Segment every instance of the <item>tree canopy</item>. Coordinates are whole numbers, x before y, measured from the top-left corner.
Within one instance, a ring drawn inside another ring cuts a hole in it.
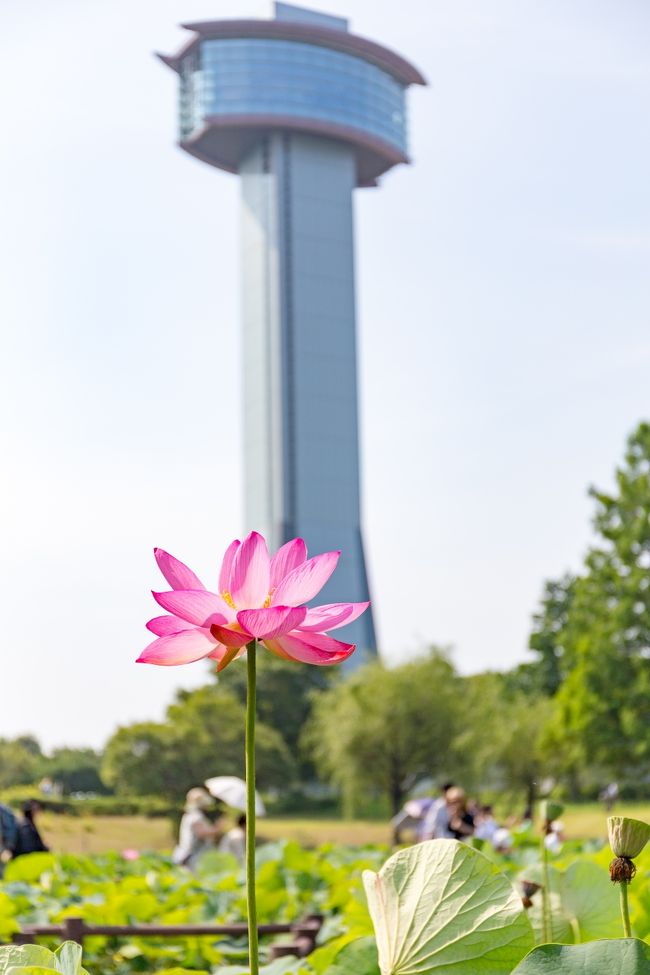
[[[188,789],[215,775],[244,775],[244,707],[234,694],[218,685],[210,684],[192,692],[179,692],[176,702],[169,706],[165,723],[146,722],[119,728],[108,742],[102,766],[102,777],[117,793],[127,795],[165,795],[179,800]],[[257,727],[258,784],[261,788],[280,787],[292,781],[294,764],[285,744],[276,730],[261,722]]]
[[[616,488],[611,492],[590,490],[596,504],[594,523],[598,539],[586,556],[584,573],[574,582],[569,610],[559,638],[564,649],[565,679],[558,690],[554,724],[546,736],[564,756],[566,766],[576,772],[587,763],[599,765],[604,773],[625,779],[650,772],[650,638],[650,424],[642,423],[629,439],[623,465],[616,472]]]

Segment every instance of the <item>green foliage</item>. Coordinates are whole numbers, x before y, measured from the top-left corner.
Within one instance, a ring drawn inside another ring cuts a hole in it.
[[[629,439],[624,465],[616,473],[616,489],[612,494],[592,489],[597,508],[594,523],[599,539],[587,555],[584,574],[574,581],[565,624],[558,635],[566,677],[557,694],[555,712],[546,732],[547,751],[559,758],[561,767],[577,780],[582,769],[589,764],[601,769],[604,776],[636,780],[650,772],[650,738],[646,732],[650,721],[650,511],[650,425],[643,422]]]
[[[575,580],[571,575],[567,574],[560,579],[546,582],[540,608],[533,618],[533,628],[529,640],[529,648],[537,656],[535,663],[523,666],[531,669],[534,684],[539,692],[551,696],[555,694],[560,686],[565,675],[564,647],[561,639],[566,627],[575,588]]]
[[[465,678],[458,707],[463,717],[459,731],[453,743],[458,762],[454,771],[468,787],[509,795],[522,794],[522,806],[532,803],[535,784],[543,774],[543,760],[541,748],[541,732],[552,709],[548,699],[539,693],[532,695],[511,687],[506,674],[486,673]]]
[[[38,747],[33,738],[27,736],[13,740],[0,738],[0,790],[15,785],[32,783],[39,775],[42,765],[42,757],[40,753],[40,747],[37,752],[34,746]]]
[[[533,932],[519,896],[497,867],[480,853],[455,840],[433,840],[400,851],[392,856],[377,874],[365,871],[364,881],[377,941],[381,975],[404,975],[415,972],[425,975],[448,975],[471,971],[473,975],[508,975],[533,945]]]
[[[518,895],[504,875],[540,879],[541,871],[536,849],[522,845],[505,858],[491,852],[491,860],[456,841],[436,841],[401,851],[382,866],[387,850],[378,847],[357,849],[328,845],[309,851],[292,842],[268,843],[258,849],[257,885],[260,920],[291,922],[317,912],[325,917],[317,948],[307,959],[281,959],[263,975],[379,975],[378,957],[363,887],[363,871],[372,871],[367,879],[376,902],[380,891],[388,937],[373,906],[373,916],[378,929],[383,975],[403,972],[466,975],[512,971],[530,943],[532,927],[539,930],[537,903],[524,917]],[[132,862],[113,854],[94,858],[34,854],[17,859],[0,885],[0,942],[9,939],[18,926],[30,923],[60,923],[65,917],[80,916],[89,924],[139,924],[228,923],[245,919],[243,872],[230,857],[208,855],[195,877],[162,856],[147,854]],[[85,964],[93,975],[129,975],[137,971],[167,975],[200,975],[229,966],[246,973],[246,940],[225,937],[172,939],[132,936],[129,940],[90,936],[85,942]],[[608,878],[609,849],[595,852],[572,842],[552,861],[551,884],[554,940],[570,943],[610,937],[621,929],[617,895]],[[641,937],[650,933],[650,848],[638,857],[638,873],[629,890],[633,932]],[[563,961],[575,956],[558,952],[528,957]],[[402,944],[401,958],[392,968],[385,958]],[[267,961],[270,939],[262,939],[262,961]],[[414,928],[408,929],[410,916],[416,917]],[[25,967],[45,967],[35,960]],[[620,970],[612,963],[608,975]]]
[[[373,937],[357,938],[345,946],[336,955],[333,963],[327,970],[327,975],[380,975],[376,942]]]
[[[55,749],[44,764],[43,772],[53,781],[61,786],[64,794],[79,792],[101,793],[107,790],[100,776],[101,755],[90,748],[66,748]]]
[[[599,941],[577,946],[545,945],[535,948],[514,971],[512,975],[587,975],[650,975],[650,946],[633,938],[607,941]]]
[[[42,875],[53,868],[56,862],[54,855],[48,852],[37,852],[31,854],[18,857],[5,865],[4,878],[6,882],[23,881],[29,883],[37,883]]]
[[[346,801],[346,812],[350,812],[363,789],[376,789],[387,797],[394,812],[399,810],[407,793],[420,778],[443,774],[453,768],[454,758],[449,748],[460,723],[459,707],[460,682],[451,664],[441,652],[432,652],[430,657],[390,669],[374,662],[361,668],[350,677],[315,698],[313,714],[304,738],[305,746],[313,756],[320,774],[326,777],[341,789]]]
[[[246,908],[243,873],[230,857],[206,857],[205,867],[196,877],[159,855],[144,855],[132,862],[114,854],[98,857],[49,856],[46,862],[34,854],[17,859],[11,866],[16,871],[0,882],[0,942],[7,940],[21,923],[59,923],[67,916],[80,916],[89,924],[140,924],[228,923],[244,921]],[[352,937],[371,932],[360,875],[365,868],[378,869],[387,852],[379,848],[357,850],[328,846],[307,852],[294,843],[271,843],[259,848],[257,880],[260,922],[292,922],[312,913],[321,913],[331,920],[330,939],[352,931]],[[94,975],[129,975],[132,971],[167,972],[171,969],[211,970],[219,966],[242,964],[247,952],[244,941],[221,936],[213,938],[162,939],[133,937],[129,940],[93,937],[86,939],[86,965]],[[270,942],[263,941],[263,953]]]
[[[27,800],[37,797],[46,810],[53,813],[68,816],[127,816],[168,817],[176,814],[178,810],[178,802],[158,796],[127,796],[105,795],[80,798],[67,796],[59,797],[50,795],[41,797],[37,786],[26,787],[18,786],[11,789],[3,790],[0,794],[0,801],[18,811]]]
[[[11,946],[0,947],[0,975],[44,975],[49,972],[56,972],[60,975],[89,975],[81,965],[82,948],[74,942],[64,942],[55,952],[37,945]]]
[[[407,793],[419,779],[452,777],[473,790],[510,795],[523,793],[522,802],[529,801],[534,782],[542,776],[541,731],[552,708],[547,698],[539,693],[534,697],[510,686],[505,674],[490,673],[464,678],[459,677],[446,657],[434,652],[430,657],[389,669],[376,663],[362,667],[347,680],[315,698],[313,715],[303,739],[305,747],[310,749],[320,775],[327,778],[341,790],[347,802],[346,812],[350,814],[362,796],[369,797],[375,792],[385,797],[395,812],[401,807]]]
[[[120,728],[108,742],[102,766],[102,776],[120,795],[166,795],[180,800],[188,789],[216,773],[242,775],[244,770],[244,707],[234,694],[221,686],[210,684],[191,692],[182,692],[168,710],[166,723],[147,722]],[[281,786],[291,780],[294,770],[292,760],[277,730],[259,722],[256,735],[259,787]]]
[[[258,720],[280,733],[289,751],[294,757],[299,755],[299,740],[304,725],[310,713],[312,696],[332,685],[334,675],[331,668],[299,665],[292,661],[287,661],[267,652],[260,652],[257,657],[258,682],[257,695],[257,708]],[[243,705],[246,699],[246,668],[242,666],[230,666],[219,678],[219,684],[236,695]],[[301,778],[307,779],[313,776],[313,767],[303,758],[299,770]]]

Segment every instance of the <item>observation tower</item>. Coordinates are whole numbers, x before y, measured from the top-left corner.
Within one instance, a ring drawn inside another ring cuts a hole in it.
[[[392,166],[408,162],[405,92],[411,84],[426,84],[418,70],[392,50],[349,32],[347,20],[283,3],[275,3],[273,19],[233,19],[182,24],[192,34],[176,56],[158,56],[180,76],[180,146],[198,159],[239,176],[241,185],[242,292],[244,385],[245,527],[263,532],[274,549],[296,534],[305,538],[311,554],[341,548],[340,566],[318,601],[363,601],[369,598],[360,513],[359,452],[354,267],[353,190],[373,186]],[[359,664],[365,653],[376,653],[376,636],[371,611],[334,634],[359,646],[349,663]]]

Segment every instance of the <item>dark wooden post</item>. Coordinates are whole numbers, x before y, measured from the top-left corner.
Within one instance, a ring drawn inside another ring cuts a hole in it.
[[[64,939],[76,942],[83,947],[84,931],[85,926],[82,918],[74,917],[67,917],[63,923],[63,933]]]

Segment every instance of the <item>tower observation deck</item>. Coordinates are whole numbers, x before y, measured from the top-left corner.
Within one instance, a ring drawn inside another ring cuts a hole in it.
[[[304,537],[312,554],[341,548],[340,567],[321,595],[326,602],[367,600],[369,592],[361,528],[360,507],[353,224],[352,193],[356,187],[376,186],[378,178],[398,163],[408,163],[405,89],[426,81],[411,64],[387,48],[349,32],[346,20],[283,3],[274,3],[274,19],[235,19],[182,24],[192,35],[176,56],[158,55],[180,78],[180,146],[202,161],[240,176],[242,199],[242,296],[244,365],[245,528],[261,530],[274,548],[295,535]],[[349,666],[377,651],[373,617],[370,611],[334,634],[360,647],[349,660]]]

